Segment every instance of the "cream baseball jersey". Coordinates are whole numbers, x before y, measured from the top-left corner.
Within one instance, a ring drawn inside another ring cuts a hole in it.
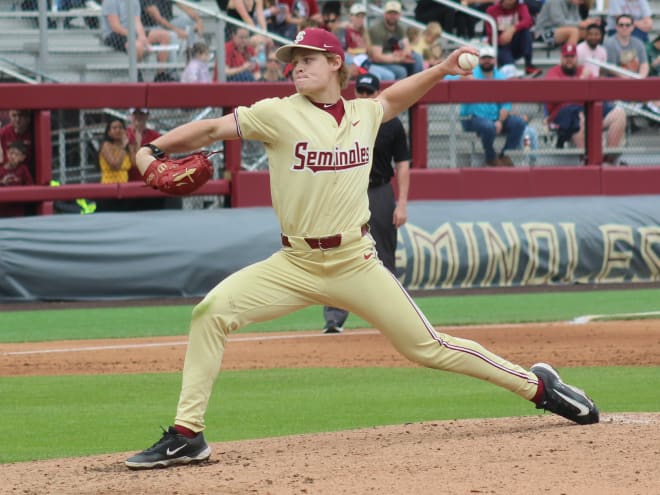
[[[383,114],[382,105],[375,100],[367,99],[344,100],[345,115],[339,125],[330,114],[316,107],[304,96],[297,94],[284,98],[273,98],[260,101],[249,107],[238,107],[235,112],[239,135],[244,139],[263,141],[268,156],[272,202],[283,233],[287,235],[305,237],[321,237],[355,229],[368,222],[370,216],[367,191],[373,147]]]

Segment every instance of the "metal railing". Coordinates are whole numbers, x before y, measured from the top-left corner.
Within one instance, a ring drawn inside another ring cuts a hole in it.
[[[623,68],[615,65],[592,58],[587,58],[586,61],[610,72],[613,72],[631,79],[644,79],[644,77],[635,72]],[[638,107],[635,105],[620,101],[619,104],[624,108],[630,112],[660,123],[660,115],[648,111]]]
[[[444,30],[441,34],[441,38],[445,39],[450,42],[460,46],[467,46],[471,44],[469,41],[464,39],[445,32]],[[401,23],[408,26],[412,26],[423,30],[426,28],[426,24],[420,22],[403,16],[399,19]],[[384,14],[384,10],[381,8],[374,5],[369,4],[368,9],[376,13],[380,14]]]
[[[432,0],[435,2],[441,4],[470,16],[478,18],[491,26],[492,33],[496,36],[498,31],[496,22],[491,16],[478,10],[463,6],[462,4],[449,0]],[[498,47],[496,42],[492,46],[495,53],[495,59],[497,60],[497,54]],[[464,40],[462,44],[471,44]],[[458,40],[463,40],[460,38],[455,38]]]

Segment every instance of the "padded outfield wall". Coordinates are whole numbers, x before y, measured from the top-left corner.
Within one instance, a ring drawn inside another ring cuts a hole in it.
[[[400,280],[408,289],[431,290],[446,288],[521,287],[599,283],[657,282],[660,278],[660,196],[623,196],[619,197],[581,197],[471,201],[416,201],[409,203],[409,221],[400,231],[396,262]],[[0,220],[0,301],[27,301],[125,299],[204,296],[216,283],[245,266],[267,257],[279,248],[280,230],[271,207],[233,209],[47,216]]]

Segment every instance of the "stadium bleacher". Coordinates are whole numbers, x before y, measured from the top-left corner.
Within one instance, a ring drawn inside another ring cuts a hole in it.
[[[99,27],[92,27],[84,20],[98,18],[101,14],[100,5],[93,0],[88,1],[85,8],[67,12],[51,13],[56,27],[47,30],[47,55],[42,57],[43,42],[37,22],[38,13],[21,11],[19,0],[0,0],[0,29],[3,34],[0,38],[0,82],[22,80],[69,82],[129,82],[129,65],[127,55],[102,44]],[[481,151],[472,134],[463,132],[453,117],[458,106],[434,105],[429,112],[429,167],[481,166]],[[660,151],[654,143],[657,139],[657,128],[648,126],[645,120],[631,117],[625,152],[622,159],[632,165],[648,161],[648,153]],[[538,153],[537,165],[552,164],[561,150],[553,151],[553,136],[543,123],[543,110],[541,104],[515,104],[516,111],[528,115],[544,149]],[[534,47],[534,63],[544,70],[559,62],[559,48],[553,48],[537,43]],[[216,19],[202,11],[201,15],[205,24],[205,39],[210,47],[222,46],[223,40],[217,40]],[[152,80],[157,65],[154,55],[149,55],[139,66],[146,82]],[[179,70],[185,65],[185,56],[180,49],[171,58],[168,68]],[[650,0],[656,31],[660,33],[660,0]],[[563,163],[579,163],[579,151],[564,151]],[[195,4],[211,12],[217,12],[216,0],[201,0]],[[413,16],[415,0],[402,0],[403,14],[409,17]],[[512,152],[516,164],[525,164],[526,158],[519,152]],[[64,18],[70,18],[68,29],[64,25]],[[379,14],[370,14],[370,19],[376,19]],[[454,47],[450,41],[446,48]],[[482,25],[477,25],[478,33]]]

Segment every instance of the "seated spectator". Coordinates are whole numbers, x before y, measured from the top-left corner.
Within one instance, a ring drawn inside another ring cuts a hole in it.
[[[128,2],[121,0],[104,0],[102,6],[101,30],[104,44],[113,48],[118,51],[126,52],[128,45],[128,25],[129,21]],[[139,0],[130,0],[133,4],[133,9],[135,26],[137,59],[139,63],[150,50],[153,44],[170,45],[170,35],[167,31],[160,29],[152,29],[147,36],[140,18],[140,5]],[[170,81],[177,79],[166,70],[161,70],[155,77],[154,81]],[[157,57],[158,62],[167,63],[169,56],[167,51],[159,51]]]
[[[321,11],[322,23],[322,28],[328,31],[332,32],[339,26],[339,22],[341,14],[341,3],[334,1],[327,1],[323,3]]]
[[[660,33],[655,38],[646,45],[647,55],[649,66],[649,76],[660,77]]]
[[[584,148],[584,131],[585,123],[583,102],[569,101],[563,102],[555,102],[546,104],[548,122],[556,127],[558,131],[558,147],[562,146],[564,142],[571,141],[578,148]],[[577,62],[577,46],[567,44],[562,47],[559,65],[552,67],[546,74],[546,79],[588,79],[594,76]],[[609,102],[603,102],[603,129],[607,129],[606,146],[611,147],[620,147],[623,142],[626,124],[626,115],[623,109],[615,106]],[[614,164],[617,158],[615,155],[604,156],[605,163]]]
[[[170,32],[170,40],[173,41],[177,39],[191,46],[193,43],[202,39],[204,28],[203,22],[201,18],[195,10],[175,0],[141,0],[142,7],[141,16],[142,22],[148,33],[153,28],[160,26],[161,28]],[[173,4],[184,13],[175,17],[174,14]]]
[[[479,37],[475,30],[476,25],[480,22],[480,19],[472,15],[457,11],[455,17],[455,22],[456,28],[455,33],[457,36],[467,40],[473,40]],[[495,3],[495,0],[461,0],[460,3],[464,6],[485,13],[487,9]]]
[[[267,29],[266,20],[264,14],[264,5],[263,0],[228,0],[226,11],[227,15],[251,26],[258,27],[266,32]],[[229,41],[238,26],[227,22],[225,32],[226,40]],[[254,35],[259,37],[254,41],[261,40],[261,35]]]
[[[35,167],[33,162],[34,152],[32,116],[31,112],[27,110],[18,110],[14,109],[9,111],[9,123],[0,128],[0,164],[6,163],[8,156],[9,145],[16,141],[20,141],[24,143],[26,156],[25,161],[31,174],[34,175],[35,171]]]
[[[498,66],[502,67],[506,65],[514,64],[520,58],[524,59],[526,76],[537,77],[543,72],[532,64],[533,52],[532,48],[533,38],[531,30],[534,22],[525,3],[520,3],[516,0],[500,0],[488,8],[486,13],[495,19],[498,32],[493,34],[490,23],[485,23],[486,34],[492,44],[497,43],[498,49]]]
[[[602,39],[602,33],[601,26],[597,24],[591,24],[587,26],[585,40],[581,42],[577,45],[577,63],[582,66],[594,77],[600,77],[601,67],[589,61],[590,58],[604,63],[607,62],[607,52],[601,43]]]
[[[137,168],[135,160],[135,155],[139,148],[151,142],[162,134],[148,126],[149,108],[132,108],[129,110],[131,123],[126,129],[127,142],[130,159],[132,166],[127,177],[129,181],[143,181],[142,175]]]
[[[123,119],[113,118],[107,123],[98,157],[101,174],[101,183],[124,183],[128,182],[131,166],[131,162],[126,129]]]
[[[274,53],[269,53],[267,60],[266,67],[262,75],[262,80],[268,82],[278,82],[287,80],[283,73],[283,69],[282,65],[276,57]]]
[[[371,48],[371,42],[369,34],[365,24],[366,14],[366,7],[361,3],[354,3],[349,10],[349,19],[346,25],[339,27],[333,31],[341,43],[345,53],[345,63],[351,70],[351,78],[356,78],[359,74],[368,72],[377,76],[380,80],[389,81],[394,80],[395,76],[390,70],[371,63],[368,53]]]
[[[255,81],[254,72],[257,67],[257,63],[253,60],[256,55],[254,48],[249,43],[249,34],[247,29],[238,27],[234,33],[231,40],[225,43],[226,59],[226,66],[225,70],[228,81],[243,81],[248,82]]]
[[[287,6],[291,15],[291,21],[298,26],[298,32],[306,27],[313,27],[322,26],[323,22],[317,0],[278,0]],[[302,23],[307,22],[306,21],[311,20],[319,24],[307,24],[303,27]]]
[[[423,70],[423,61],[421,56],[412,50],[406,36],[406,30],[400,22],[401,10],[401,4],[397,1],[388,1],[384,7],[383,19],[372,26],[369,30],[369,34],[372,45],[371,57],[372,65],[376,65],[393,73],[396,79],[402,79],[412,74]]]
[[[647,56],[646,49],[642,41],[632,36],[633,23],[632,18],[629,14],[622,14],[617,17],[616,24],[616,31],[615,35],[608,37],[603,44],[607,54],[607,59],[608,63],[621,67],[629,71],[636,73],[642,78],[648,77],[649,71],[649,66]],[[610,71],[611,76],[616,77],[627,78],[627,76]]]
[[[653,28],[652,13],[649,4],[647,0],[608,0],[608,7],[607,26],[606,28],[608,36],[613,36],[616,32],[617,15],[625,14],[630,15],[633,25],[631,35],[639,39],[643,42],[647,42],[649,38],[649,34]]]
[[[181,77],[181,83],[210,83],[211,79],[209,67],[210,50],[206,43],[199,41],[194,44],[191,49],[191,58],[184,70]]]
[[[30,185],[34,184],[33,178],[25,161],[27,157],[27,148],[23,142],[19,140],[13,142],[8,145],[6,162],[0,166],[0,186],[13,186]],[[18,203],[8,203],[4,204],[0,204],[0,217],[10,217],[25,216],[26,212],[25,205]]]
[[[452,34],[465,39],[470,39],[475,38],[475,26],[481,20],[473,16],[465,14],[452,7],[439,3],[434,0],[418,0],[415,7],[414,14],[416,20],[424,24],[434,21],[439,23],[445,32]],[[488,7],[493,4],[493,0],[453,0],[464,6],[485,12]]]
[[[480,138],[485,154],[485,165],[490,166],[513,166],[512,160],[504,153],[508,150],[519,148],[527,123],[522,117],[511,113],[512,103],[500,102],[485,102],[481,103],[460,104],[460,116],[463,129],[468,132],[475,132]],[[480,50],[479,65],[473,71],[470,77],[475,79],[496,80],[506,79],[496,68],[495,54],[492,47],[485,47]],[[506,135],[506,141],[499,155],[495,152],[494,145],[495,136],[499,134]],[[447,79],[457,79],[457,76],[448,76]]]
[[[264,0],[264,15],[266,22],[267,30],[273,33],[289,39],[294,39],[298,30],[298,26],[294,23],[288,7],[286,4],[278,2],[278,0]]]
[[[425,68],[438,64],[442,61],[443,47],[441,43],[442,29],[441,25],[437,21],[432,21],[427,24],[425,29],[421,31],[416,43],[410,43],[413,50],[422,56]]]
[[[584,30],[588,24],[600,24],[600,18],[582,18],[579,7],[585,0],[546,0],[537,17],[535,23],[534,33],[536,38],[550,46],[566,44],[576,45],[584,36]]]

